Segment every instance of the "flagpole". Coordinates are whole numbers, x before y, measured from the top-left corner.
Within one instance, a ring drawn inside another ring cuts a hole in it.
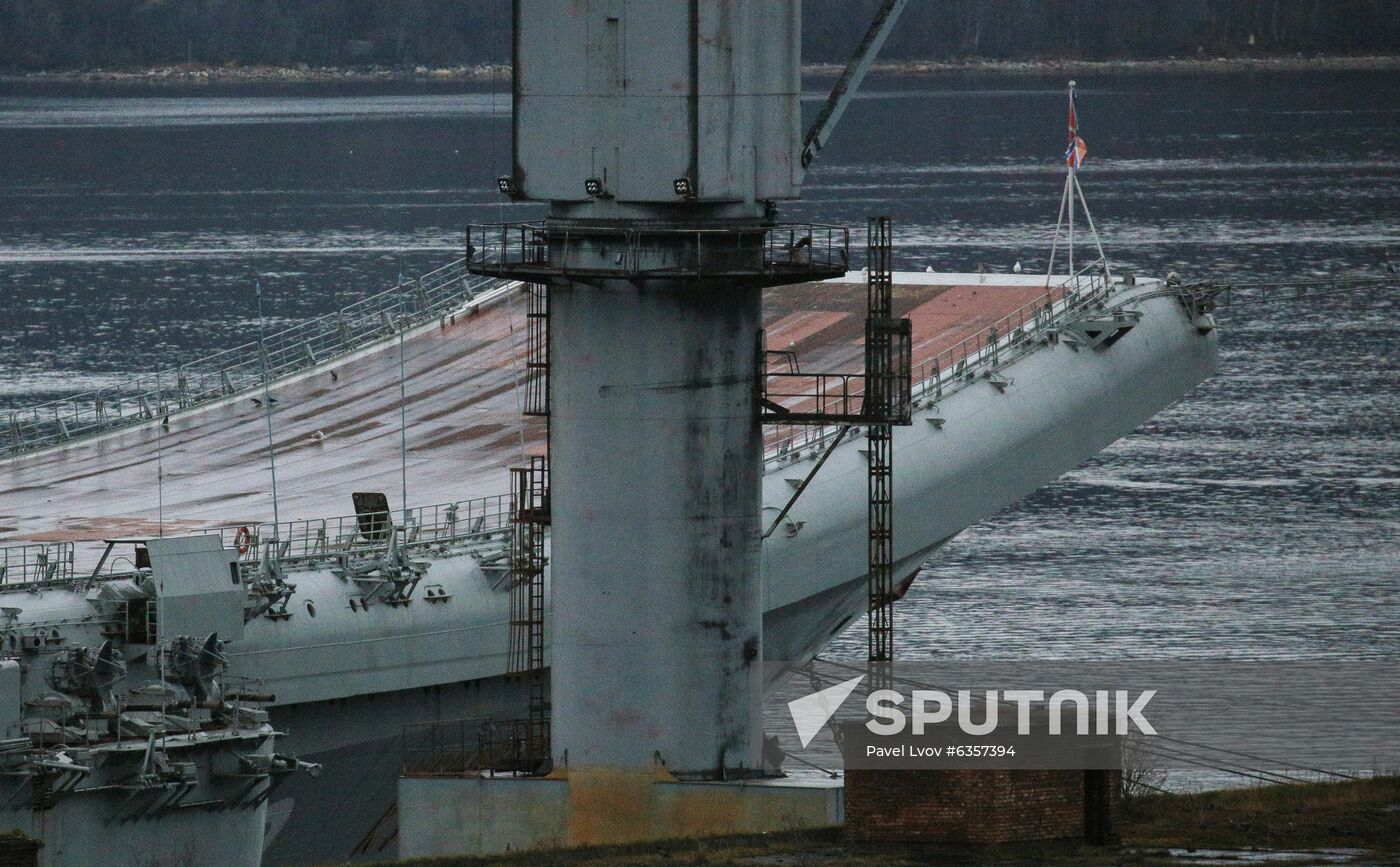
[[[1070,81],[1068,87],[1068,146],[1065,152],[1066,174],[1064,190],[1047,272],[1047,292],[1050,286],[1062,227],[1067,221],[1067,247],[1068,273],[1065,285],[1067,293],[1072,279],[1075,290],[1080,286],[1074,256],[1075,212],[1077,205],[1082,205],[1093,243],[1103,269],[1103,278],[1106,282],[1105,290],[1112,285],[1113,279],[1108,260],[1088,206],[1086,197],[1077,177],[1077,170],[1087,152],[1087,147],[1079,134],[1076,99],[1076,81]]]
[[[1069,156],[1067,160],[1067,188],[1070,192],[1070,198],[1068,218],[1068,266],[1069,276],[1073,279],[1076,274],[1074,258],[1074,205],[1072,192],[1075,182],[1075,166],[1074,151],[1078,134],[1077,113],[1075,106],[1075,93],[1076,81],[1069,81],[1069,90],[1070,122],[1069,137]]]
[[[1070,254],[1072,262],[1073,248],[1073,219],[1076,193],[1079,202],[1082,206],[1095,248],[1098,253],[1108,285],[1112,284],[1111,270],[1081,185],[1077,179],[1077,170],[1087,149],[1079,135],[1076,99],[1076,82],[1069,81],[1069,133],[1070,141],[1066,156],[1068,173],[1067,180],[1070,197]],[[1072,275],[1074,270],[1071,264]]]
[[[166,428],[164,422],[157,429],[158,433],[157,440],[157,470],[158,492],[158,536],[164,538],[163,501],[163,440]]]
[[[276,475],[275,446],[273,436],[272,411],[267,354],[265,346],[265,331],[260,280],[255,282],[258,314],[258,338],[263,384],[263,407],[266,420],[273,509],[273,542],[277,541],[276,537],[279,530],[280,518],[278,510],[278,500]]]
[[[405,534],[407,534],[410,515],[408,497],[406,412],[406,357],[405,342],[406,318],[403,308],[402,286],[404,282],[401,272],[399,278],[400,296],[399,301],[400,309],[399,334],[400,424],[401,444],[401,496],[403,512],[402,520]]]

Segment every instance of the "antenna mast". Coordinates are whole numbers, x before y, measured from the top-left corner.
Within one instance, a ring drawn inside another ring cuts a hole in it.
[[[165,430],[165,426],[163,422],[158,428],[157,451],[158,510],[158,536],[164,537],[163,516],[163,441]]]
[[[406,426],[405,341],[406,319],[402,313],[403,301],[402,289],[404,282],[401,272],[399,278],[400,302],[400,320],[398,324],[398,330],[400,357],[399,361],[401,457],[401,477],[402,519],[404,531],[407,532],[409,520],[409,509],[407,475],[406,442]]]
[[[273,436],[272,411],[267,353],[265,346],[265,329],[262,302],[262,292],[260,280],[255,282],[255,291],[257,302],[259,352],[263,384],[263,406],[266,422],[272,499],[273,503],[273,541],[275,542],[279,524],[278,499],[276,473],[276,457]]]
[[[1101,265],[1106,282],[1112,283],[1111,269],[1077,175],[1088,150],[1086,143],[1079,135],[1079,124],[1077,116],[1076,81],[1070,81],[1068,87],[1069,110],[1068,117],[1068,146],[1065,152],[1066,175],[1046,279],[1046,289],[1049,290],[1062,233],[1067,225],[1067,243],[1066,248],[1070,280],[1076,278],[1077,274],[1074,256],[1076,199],[1083,212],[1084,216],[1091,233],[1098,256],[1096,264]]]

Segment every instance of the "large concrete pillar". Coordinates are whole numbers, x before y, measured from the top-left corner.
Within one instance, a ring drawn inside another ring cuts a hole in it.
[[[760,571],[761,445],[756,383],[762,308],[759,289],[703,282],[601,280],[587,285],[565,282],[552,286],[550,298],[553,628],[551,748],[556,769],[648,770],[659,760],[678,778],[720,779],[756,769],[760,739],[761,590]]]
[[[761,441],[758,385],[762,286],[841,275],[831,249],[813,266],[814,228],[775,228],[777,202],[798,198],[801,184],[800,0],[515,0],[513,167],[497,184],[512,199],[550,203],[547,221],[478,228],[472,239],[473,271],[549,284],[550,451],[550,750],[554,768],[548,779],[479,782],[463,794],[463,808],[485,818],[471,851],[608,843],[705,833],[741,833],[828,823],[832,801],[824,796],[799,809],[786,790],[752,781],[714,785],[759,772],[761,659]]]

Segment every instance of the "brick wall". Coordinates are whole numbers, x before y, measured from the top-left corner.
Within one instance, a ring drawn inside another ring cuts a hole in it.
[[[39,863],[39,850],[43,844],[35,840],[28,839],[19,831],[0,832],[0,867],[36,867]]]
[[[1078,770],[846,770],[845,812],[847,833],[858,840],[915,841],[983,844],[1086,837],[1085,773],[1107,774],[1107,803],[1098,805],[1100,822],[1092,823],[1100,834],[1116,825],[1118,790],[1117,772],[1087,772]]]

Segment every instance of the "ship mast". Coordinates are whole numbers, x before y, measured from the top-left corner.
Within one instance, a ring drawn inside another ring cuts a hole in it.
[[[1054,268],[1062,237],[1066,238],[1066,251],[1069,279],[1076,280],[1078,273],[1075,263],[1075,218],[1076,202],[1082,211],[1099,258],[1083,269],[1087,271],[1096,266],[1102,266],[1106,282],[1112,283],[1111,269],[1078,178],[1078,172],[1088,151],[1086,143],[1081,137],[1077,113],[1076,82],[1071,80],[1068,85],[1068,145],[1064,155],[1066,174],[1050,258],[1046,273],[1046,290],[1050,289]]]

